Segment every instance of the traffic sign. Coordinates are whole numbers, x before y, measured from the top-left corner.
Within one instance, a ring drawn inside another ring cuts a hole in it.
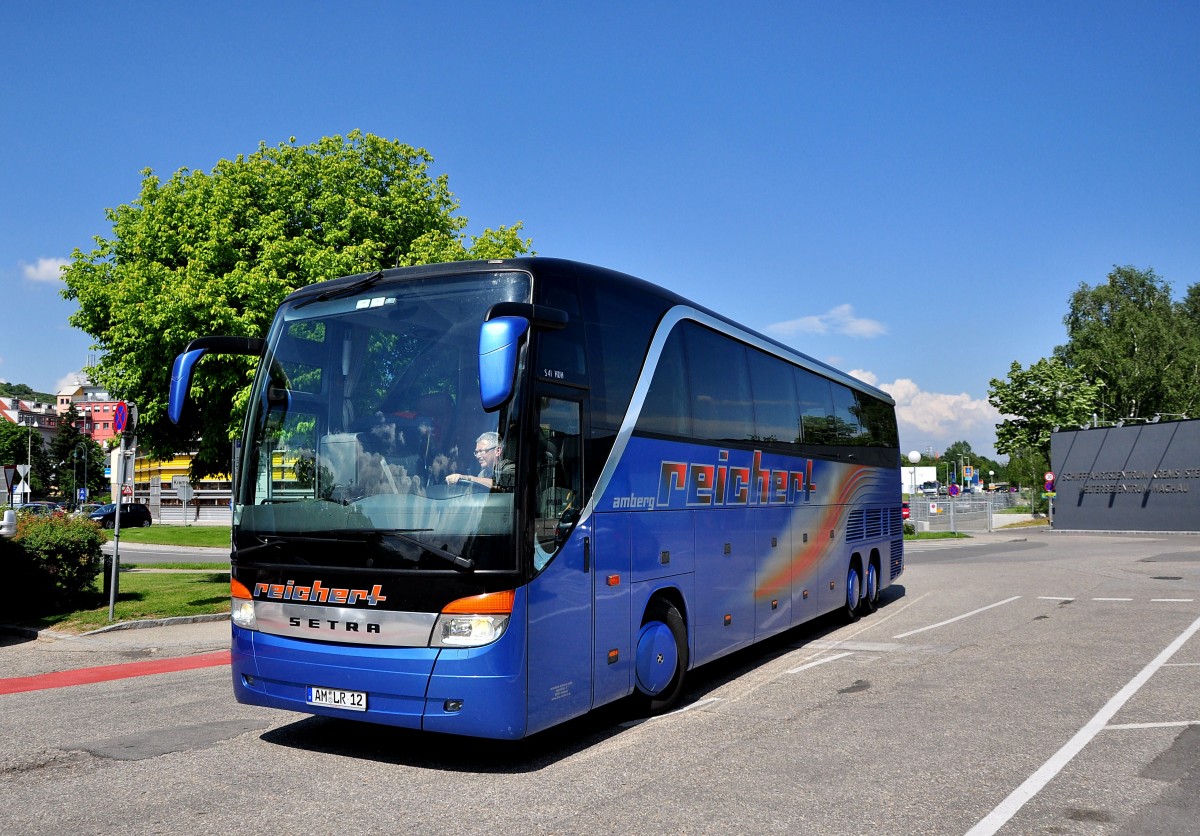
[[[113,416],[114,422],[114,431],[117,433],[124,433],[127,424],[129,414],[126,402],[119,402],[114,408],[114,412]]]
[[[130,485],[124,485],[121,489],[122,496],[133,496],[133,487]]]
[[[1055,474],[1051,471],[1047,471],[1044,475],[1044,481],[1049,482],[1053,482],[1055,478]]]

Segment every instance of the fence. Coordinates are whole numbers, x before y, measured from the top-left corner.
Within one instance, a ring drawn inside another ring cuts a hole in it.
[[[1007,514],[997,514],[1024,501],[1015,494],[1006,492],[964,494],[954,498],[946,496],[930,497],[911,496],[909,500],[910,520],[918,532],[941,532],[990,531],[1012,520]]]

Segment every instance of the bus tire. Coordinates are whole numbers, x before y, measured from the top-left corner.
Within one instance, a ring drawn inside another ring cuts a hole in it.
[[[659,599],[652,602],[648,608],[638,635],[634,661],[635,673],[635,698],[642,712],[652,714],[665,712],[673,706],[682,694],[689,658],[686,628],[682,615],[672,603]]]
[[[847,623],[852,623],[858,620],[860,616],[859,609],[862,587],[861,565],[857,556],[849,564],[846,581],[845,601],[842,607],[842,618]]]
[[[869,563],[865,577],[862,597],[859,607],[859,614],[865,616],[873,613],[878,609],[880,592],[879,583],[879,565],[876,559],[872,558]]]

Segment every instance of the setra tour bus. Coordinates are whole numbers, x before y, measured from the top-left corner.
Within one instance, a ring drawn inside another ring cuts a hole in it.
[[[609,269],[540,257],[389,269],[306,286],[284,299],[265,339],[210,337],[194,340],[174,362],[168,416],[178,423],[197,360],[209,352],[260,356],[235,469],[232,551],[232,675],[236,699],[245,703],[445,733],[504,739],[522,738],[612,701],[631,696],[648,712],[664,711],[679,699],[688,670],[824,614],[839,611],[851,620],[872,611],[904,566],[898,440],[893,401],[885,393],[654,285]]]

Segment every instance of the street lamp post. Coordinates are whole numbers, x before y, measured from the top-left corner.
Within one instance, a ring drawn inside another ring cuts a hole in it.
[[[86,499],[88,488],[88,444],[85,442],[78,442],[75,447],[74,453],[74,457],[77,462],[80,447],[83,447],[84,463],[84,495]],[[75,485],[75,502],[78,503],[79,499],[77,485]]]
[[[28,421],[22,420],[17,422],[19,425],[24,426],[28,429],[27,444],[27,473],[25,474],[23,483],[26,502],[30,501],[32,497],[31,481],[32,477],[32,443],[33,431],[38,428],[38,424],[35,419],[30,418]]]

